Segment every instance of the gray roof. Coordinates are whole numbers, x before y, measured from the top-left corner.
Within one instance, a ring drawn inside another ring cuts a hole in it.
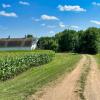
[[[32,47],[30,46],[34,43],[36,43],[36,39],[30,38],[1,38],[0,41],[0,47]]]

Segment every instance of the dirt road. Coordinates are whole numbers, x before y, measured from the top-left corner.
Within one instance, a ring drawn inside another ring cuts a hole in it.
[[[77,65],[77,67],[68,75],[66,75],[62,81],[62,82],[56,84],[56,86],[52,87],[50,87],[46,89],[43,91],[45,93],[42,95],[35,96],[35,99],[33,95],[33,99],[32,96],[30,100],[79,100],[75,93],[75,90],[76,84],[79,78],[81,73],[81,69],[84,64],[85,64],[87,59],[86,56],[83,56],[83,57]]]
[[[92,56],[90,56],[91,60],[91,66],[90,64],[91,68],[90,72],[88,76],[87,82],[86,85],[87,83],[85,91],[85,96],[86,100],[100,100],[100,70],[99,72],[97,64],[95,60]]]
[[[61,82],[56,83],[56,85],[52,87],[51,86],[47,88],[43,89],[42,93],[39,94],[39,93],[36,94],[31,96],[28,100],[81,100],[81,98],[78,93],[79,92],[74,92],[79,88],[81,87],[78,84],[78,79],[79,81],[82,74],[83,72],[84,74],[84,70],[81,68],[84,68],[86,64],[89,68],[90,68],[88,73],[86,77],[87,77],[85,81],[85,89],[83,91],[85,92],[81,93],[84,95],[84,100],[100,100],[100,70],[99,72],[98,67],[94,57],[92,56],[88,56],[84,55],[83,57],[77,65],[77,67],[70,73],[66,75],[65,76]]]

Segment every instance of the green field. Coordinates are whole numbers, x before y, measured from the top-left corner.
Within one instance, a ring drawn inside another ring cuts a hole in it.
[[[7,80],[8,79],[12,78],[17,75],[25,71],[34,66],[34,67],[48,63],[53,60],[53,59],[55,55],[56,54],[52,51],[34,51],[34,52],[32,51],[28,52],[30,51],[24,52],[26,51],[17,52],[19,51],[13,51],[9,52],[0,52],[0,80],[3,81]]]
[[[2,80],[0,83],[0,100],[25,100],[27,96],[33,94],[37,91],[41,89],[41,87],[45,86],[46,84],[47,86],[47,83],[51,82],[56,79],[60,76],[66,72],[70,72],[71,71],[75,68],[75,64],[78,62],[81,57],[80,55],[76,54],[68,54],[64,53],[62,54],[56,54],[54,60],[48,63],[48,64],[37,66],[39,67],[32,67],[28,70],[17,76],[13,79],[8,80],[3,82]]]

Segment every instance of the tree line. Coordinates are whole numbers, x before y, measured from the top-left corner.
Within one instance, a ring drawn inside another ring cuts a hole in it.
[[[91,54],[95,54],[99,52],[100,48],[100,28],[91,27],[85,30],[82,30],[78,31],[67,29],[63,31],[56,34],[55,36],[51,37],[41,37],[38,42],[37,45],[38,49],[53,50],[57,52],[71,52]]]

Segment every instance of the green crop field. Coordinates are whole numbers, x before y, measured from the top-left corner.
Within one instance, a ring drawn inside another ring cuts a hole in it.
[[[45,64],[51,61],[53,58],[55,54],[53,51],[49,51],[41,52],[43,51],[38,52],[40,51],[36,52],[38,51],[32,52],[28,52],[30,51],[26,52],[24,51],[20,52],[16,51],[15,52],[11,51],[13,52],[1,52],[0,55],[0,80],[1,80],[3,81],[13,77],[26,70],[33,66],[37,66]]]
[[[28,51],[29,52],[22,51],[24,52],[15,51],[13,54],[13,50],[12,52],[1,52],[0,55],[1,56],[0,60],[4,61],[6,63],[2,63],[0,62],[1,65],[4,65],[0,67],[1,74],[0,89],[0,100],[25,100],[27,97],[28,96],[35,93],[36,91],[40,90],[42,86],[49,84],[47,83],[51,82],[56,79],[60,76],[66,72],[70,72],[71,71],[75,68],[75,64],[78,62],[81,57],[80,55],[76,54],[69,54],[65,53],[59,54],[61,53],[55,54],[54,52],[50,51],[35,51],[35,53]],[[24,58],[25,61],[24,61],[19,64],[18,62],[18,70],[17,69],[12,69],[15,68],[17,68],[16,63],[16,59],[21,59],[21,62]],[[37,62],[37,64],[35,63],[37,65],[34,65],[33,61]],[[2,71],[3,68],[5,73],[3,73]],[[38,56],[34,58],[34,55]],[[7,81],[2,80],[4,78]],[[5,72],[9,71],[9,73],[7,73]],[[36,66],[37,66],[38,64],[38,67],[33,67]],[[21,72],[18,71],[21,69],[21,71]],[[17,74],[16,71],[17,71],[19,72]],[[24,68],[26,69],[24,70],[22,70]],[[27,60],[28,58],[30,61]],[[3,75],[3,77],[2,78],[2,73]],[[9,61],[10,59],[11,61],[11,62]],[[21,64],[22,66],[22,67],[20,66]],[[6,69],[7,71],[4,70]],[[10,78],[12,79],[7,79]],[[7,66],[7,70],[6,68]],[[11,78],[10,76],[11,74]],[[37,58],[39,59],[36,59]],[[8,63],[10,64],[7,64]]]

